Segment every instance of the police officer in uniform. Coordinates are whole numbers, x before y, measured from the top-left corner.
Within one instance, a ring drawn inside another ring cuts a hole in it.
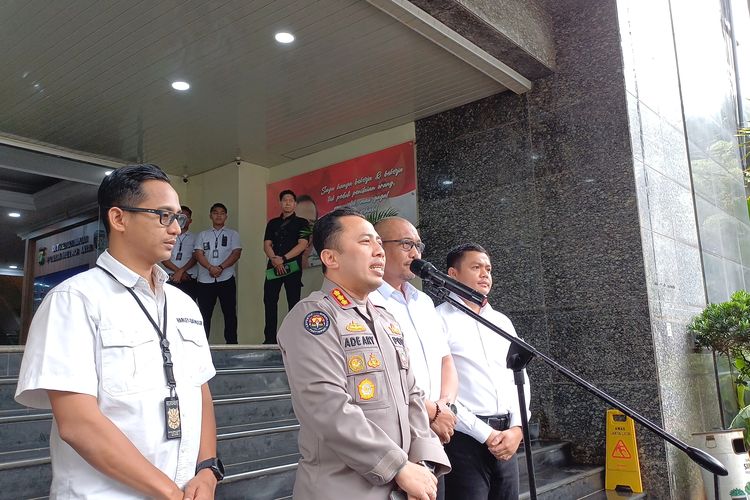
[[[291,388],[294,410],[300,422],[299,444],[301,455],[293,495],[300,500],[329,499],[345,493],[359,500],[387,500],[397,489],[410,498],[435,500],[437,477],[450,470],[450,465],[438,439],[430,430],[422,392],[416,386],[399,326],[386,310],[371,303],[367,296],[382,284],[384,269],[384,252],[374,227],[356,210],[345,208],[333,211],[317,221],[313,233],[313,243],[320,256],[325,279],[322,288],[297,304],[283,321],[278,338]]]

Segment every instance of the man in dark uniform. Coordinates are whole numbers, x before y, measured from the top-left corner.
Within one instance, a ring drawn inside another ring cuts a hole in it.
[[[294,411],[300,423],[299,444],[301,455],[293,495],[300,500],[322,500],[344,495],[361,500],[387,500],[397,487],[405,492],[409,499],[435,500],[437,478],[451,469],[438,438],[430,429],[422,391],[416,385],[401,331],[393,316],[368,300],[368,295],[383,283],[385,256],[379,237],[370,223],[357,211],[346,208],[333,211],[317,221],[313,234],[314,247],[319,253],[325,278],[322,288],[297,304],[286,317],[279,332],[279,342],[291,388]]]
[[[308,239],[301,233],[309,227],[309,222],[295,214],[296,202],[296,194],[290,190],[285,190],[280,193],[279,198],[282,212],[280,216],[270,220],[267,224],[264,237],[264,251],[268,258],[266,279],[264,285],[264,301],[265,313],[264,344],[275,344],[278,315],[278,300],[282,285],[284,284],[289,310],[299,302],[302,285],[302,254],[308,245]]]

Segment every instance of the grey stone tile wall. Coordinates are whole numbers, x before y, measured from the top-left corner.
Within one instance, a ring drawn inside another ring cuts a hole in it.
[[[704,153],[699,166],[688,153],[669,1],[569,1],[545,3],[554,24],[558,69],[553,75],[535,81],[533,90],[523,96],[504,93],[416,122],[420,228],[428,249],[424,257],[442,268],[448,248],[471,239],[486,246],[494,259],[492,304],[510,316],[523,338],[687,441],[692,433],[717,427],[720,423],[711,357],[695,353],[685,326],[705,305],[706,298],[744,284],[750,248],[742,190],[733,171],[720,162],[726,158],[700,141]],[[595,463],[603,462],[605,406],[537,360],[531,365],[532,411],[544,435],[573,440],[576,460]],[[650,432],[637,427],[644,486],[654,498],[692,498],[702,487],[698,468]]]
[[[521,337],[661,424],[660,394],[649,313],[649,292],[644,261],[636,180],[615,1],[596,2],[596,8],[584,8],[585,2],[563,2],[554,8],[558,72],[536,82],[533,90],[524,96],[501,94],[416,122],[420,230],[428,248],[424,257],[443,268],[446,253],[454,245],[471,239],[487,247],[493,259],[493,305],[511,317]],[[533,418],[541,423],[543,435],[573,440],[575,458],[582,463],[603,463],[606,406],[537,360],[530,367]],[[664,444],[641,429],[638,437],[645,486],[657,499],[669,494]],[[684,208],[692,209],[689,199],[682,199]]]

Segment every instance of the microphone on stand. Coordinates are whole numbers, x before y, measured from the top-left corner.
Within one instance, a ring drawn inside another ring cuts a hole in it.
[[[438,287],[450,291],[471,302],[480,306],[484,306],[487,302],[487,297],[479,292],[465,285],[444,273],[436,269],[434,265],[421,259],[414,259],[410,265],[410,270],[422,279],[429,282]]]

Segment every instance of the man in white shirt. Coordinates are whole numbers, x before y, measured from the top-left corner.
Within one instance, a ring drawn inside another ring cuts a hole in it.
[[[182,228],[181,234],[177,237],[177,241],[172,250],[170,259],[162,261],[162,265],[167,269],[170,275],[169,282],[176,287],[188,295],[191,299],[196,300],[197,296],[197,276],[198,268],[197,261],[193,254],[195,243],[196,235],[188,230],[192,222],[192,211],[187,205],[181,205],[181,213],[187,216],[186,222]]]
[[[506,368],[506,357],[510,343],[450,304],[445,302],[436,308],[448,331],[448,341],[459,377],[458,405],[458,422],[455,435],[445,448],[454,470],[446,479],[446,499],[451,500],[518,500],[518,467],[516,452],[522,440],[522,431],[517,392],[512,371]],[[487,295],[492,287],[491,262],[487,251],[478,244],[469,243],[453,248],[446,257],[448,274],[465,285]],[[511,335],[516,335],[512,322],[504,315],[496,311],[488,304],[482,307],[464,300],[467,306]],[[526,401],[530,400],[528,381],[525,385]]]
[[[72,277],[48,292],[32,321],[19,376],[16,399],[19,403],[36,408],[51,408],[54,417],[50,437],[50,449],[53,477],[49,498],[117,500],[151,498],[175,500],[190,498],[194,500],[213,499],[216,482],[224,473],[216,454],[216,428],[211,394],[207,383],[215,373],[195,302],[174,287],[165,284],[168,275],[156,264],[168,258],[184,221],[177,196],[165,173],[152,164],[119,168],[103,180],[98,193],[99,213],[109,238],[109,248],[97,259],[97,267]]]
[[[227,344],[237,344],[237,292],[235,276],[235,264],[241,256],[242,248],[238,232],[225,227],[228,211],[223,203],[216,203],[211,207],[210,214],[213,228],[201,232],[196,239],[194,254],[199,264],[198,279],[198,304],[202,315],[206,338],[210,337],[210,330],[211,320],[217,299],[219,300],[224,318],[224,336]]]
[[[386,257],[383,284],[368,296],[373,304],[382,306],[395,317],[401,329],[417,384],[425,392],[425,404],[428,414],[430,426],[444,444],[450,441],[456,422],[456,417],[448,407],[457,399],[458,379],[442,322],[436,313],[433,300],[408,282],[416,277],[410,269],[410,262],[421,257],[424,247],[417,230],[408,220],[398,217],[388,217],[377,222],[375,228],[381,238]],[[438,486],[438,500],[443,498],[444,488],[441,477]]]

